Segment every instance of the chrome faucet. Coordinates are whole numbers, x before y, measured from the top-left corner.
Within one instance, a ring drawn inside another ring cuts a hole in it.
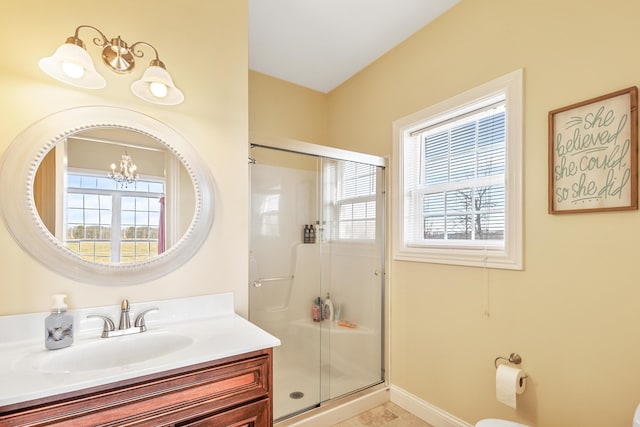
[[[102,315],[90,315],[86,318],[101,318],[104,322],[102,334],[102,338],[114,337],[145,332],[147,330],[145,320],[145,315],[150,312],[160,310],[156,307],[147,309],[138,314],[133,327],[131,326],[130,315],[130,307],[128,299],[124,299],[121,304],[121,311],[119,324],[117,329],[115,328],[115,324],[109,317]]]
[[[121,309],[120,320],[118,328],[120,330],[127,329],[131,327],[129,314],[130,308],[129,301],[126,299],[124,299],[121,304]]]

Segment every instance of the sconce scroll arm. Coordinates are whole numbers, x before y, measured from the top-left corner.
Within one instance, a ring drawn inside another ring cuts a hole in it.
[[[102,40],[101,41],[99,37],[94,37],[93,40],[94,44],[98,46],[103,48],[109,44],[109,42],[105,34],[95,27],[90,25],[81,25],[76,28],[74,35],[74,38],[79,40],[79,32],[81,28],[89,28],[94,30],[99,33],[102,38]]]
[[[159,59],[159,55],[157,50],[154,46],[147,42],[143,41],[139,41],[134,43],[130,46],[131,53],[132,52],[135,56],[140,58],[144,56],[144,52],[140,49],[135,49],[139,45],[144,45],[149,47],[154,51],[155,57],[155,61],[162,63]]]

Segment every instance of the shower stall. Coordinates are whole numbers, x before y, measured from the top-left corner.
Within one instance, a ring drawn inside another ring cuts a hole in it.
[[[383,333],[385,226],[385,160],[378,157],[299,142],[288,142],[279,146],[251,144],[250,165],[251,207],[249,273],[250,298],[249,313],[251,321],[279,338],[283,344],[274,350],[274,420],[281,420],[322,405],[333,400],[384,382]]]

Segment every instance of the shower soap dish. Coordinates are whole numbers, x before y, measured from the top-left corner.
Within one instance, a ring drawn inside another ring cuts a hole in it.
[[[355,329],[353,328],[357,328],[357,325],[351,322],[347,321],[341,321],[337,322],[339,326]]]

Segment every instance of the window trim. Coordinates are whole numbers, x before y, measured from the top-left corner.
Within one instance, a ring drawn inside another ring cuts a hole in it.
[[[392,203],[393,259],[396,260],[520,270],[523,270],[523,175],[522,168],[523,134],[522,130],[523,100],[523,71],[520,69],[407,116],[393,122],[393,194]],[[505,236],[504,247],[497,248],[491,245],[483,245],[476,242],[466,245],[460,241],[450,242],[442,242],[421,246],[406,243],[404,237],[405,225],[403,168],[404,139],[414,131],[464,113],[480,102],[489,100],[501,93],[505,94],[506,128],[505,202]]]

